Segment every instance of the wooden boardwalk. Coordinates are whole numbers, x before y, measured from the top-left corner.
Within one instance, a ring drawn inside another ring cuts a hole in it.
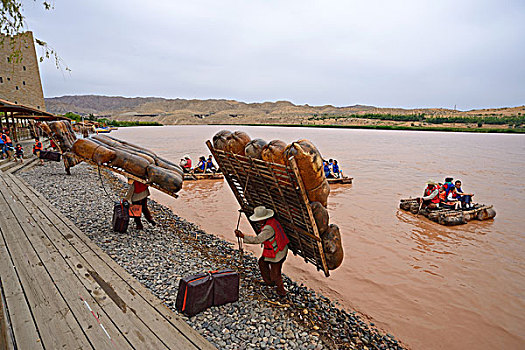
[[[0,349],[167,349],[215,349],[212,345],[182,320],[106,254],[37,192],[13,174],[0,174]]]

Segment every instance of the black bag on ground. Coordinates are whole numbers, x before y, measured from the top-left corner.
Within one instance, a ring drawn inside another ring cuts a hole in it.
[[[213,305],[217,306],[236,301],[239,299],[239,276],[237,272],[231,269],[220,270],[211,272],[213,280],[214,286],[213,301]]]
[[[115,202],[114,209],[113,208],[112,226],[113,230],[117,232],[124,233],[126,232],[128,227],[129,221],[129,203],[126,201],[121,201],[119,202]]]
[[[44,159],[54,161],[59,162],[61,158],[61,153],[52,151],[47,151],[44,150],[40,151],[40,159]]]
[[[213,280],[210,274],[206,273],[202,273],[184,278],[180,279],[176,303],[176,309],[180,312],[182,312],[189,316],[192,316],[204,310],[213,305]]]

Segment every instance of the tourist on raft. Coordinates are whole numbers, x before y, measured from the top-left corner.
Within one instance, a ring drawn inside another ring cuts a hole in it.
[[[201,156],[197,165],[193,171],[197,173],[205,173],[207,169],[207,164],[205,156]]]
[[[423,197],[421,199],[423,202],[421,207],[424,208],[434,209],[439,208],[440,199],[439,194],[439,189],[440,189],[439,185],[435,182],[431,180],[430,180],[426,182],[427,186],[424,191]]]
[[[453,182],[452,184],[453,178],[451,177],[447,177],[446,179],[445,177],[444,183],[442,186],[444,189],[447,197],[448,197],[449,193],[454,186]]]
[[[212,154],[211,156],[210,154],[207,160],[206,166],[207,170],[211,171],[212,172],[216,172],[217,170],[213,162]]]
[[[461,203],[458,199],[457,196],[458,198],[457,192],[455,186],[452,186],[448,192],[448,196],[447,194],[446,197],[445,207],[449,207],[451,209],[457,209],[455,210],[461,209]]]
[[[244,238],[245,243],[250,244],[263,244],[263,252],[258,262],[261,274],[264,281],[267,285],[276,287],[276,292],[279,297],[284,297],[287,293],[284,287],[282,276],[282,266],[287,257],[289,241],[281,225],[274,217],[274,211],[263,206],[259,206],[254,209],[254,214],[249,217],[250,221],[255,222],[263,221],[261,231],[256,236],[246,235],[239,230],[235,230],[236,237]]]
[[[125,199],[130,202],[134,205],[140,205],[142,210],[141,211],[144,215],[146,219],[152,226],[156,226],[156,222],[154,221],[147,205],[147,198],[150,194],[148,186],[140,182],[130,179],[128,180],[129,186]],[[141,216],[135,217],[134,218],[135,223],[138,230],[142,230],[144,229],[143,225],[141,221]]]
[[[332,172],[336,178],[342,178],[343,176],[341,169],[339,167],[337,160],[334,159],[332,165]]]
[[[455,185],[456,192],[457,194],[457,198],[462,204],[463,209],[471,209],[472,207],[472,197],[475,194],[471,193],[464,193],[461,188],[462,183],[460,180],[456,180],[454,185]]]
[[[180,163],[179,163],[182,168],[184,173],[188,173],[191,171],[192,167],[192,162],[189,156],[190,155],[185,155],[183,159],[182,158]]]
[[[326,178],[333,178],[335,177],[329,164],[330,163],[325,160],[323,162],[323,168],[325,175]]]

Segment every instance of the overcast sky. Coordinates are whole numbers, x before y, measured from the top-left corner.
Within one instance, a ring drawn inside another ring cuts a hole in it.
[[[27,27],[57,50],[72,72],[57,70],[51,60],[40,65],[45,97],[82,94],[208,99],[221,98],[250,102],[286,100],[298,104],[346,106],[360,104],[388,107],[440,107],[466,109],[524,105],[525,101],[525,1],[443,0],[296,1],[248,0],[243,1],[215,0],[166,1],[110,0],[54,0],[54,10],[44,11],[40,1],[24,0]]]

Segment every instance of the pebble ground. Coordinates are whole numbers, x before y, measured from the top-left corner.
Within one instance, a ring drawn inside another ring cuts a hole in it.
[[[186,321],[219,349],[405,349],[392,335],[383,332],[361,318],[355,312],[342,309],[333,302],[285,276],[285,285],[289,293],[287,299],[279,299],[270,288],[262,285],[256,257],[245,253],[242,262],[238,251],[232,244],[202,230],[196,225],[176,215],[170,209],[150,200],[149,205],[157,224],[154,228],[143,219],[145,230],[136,230],[132,221],[126,234],[113,232],[110,226],[114,201],[124,196],[127,185],[111,174],[101,170],[100,175],[96,167],[80,164],[71,169],[72,176],[65,175],[63,163],[47,162],[44,166],[35,166],[17,174],[41,193],[109,255],[150,290],[175,312],[175,302],[180,278],[205,271],[226,268],[232,268],[240,272],[241,278],[240,298],[238,302],[211,308],[193,317],[183,316]]]

